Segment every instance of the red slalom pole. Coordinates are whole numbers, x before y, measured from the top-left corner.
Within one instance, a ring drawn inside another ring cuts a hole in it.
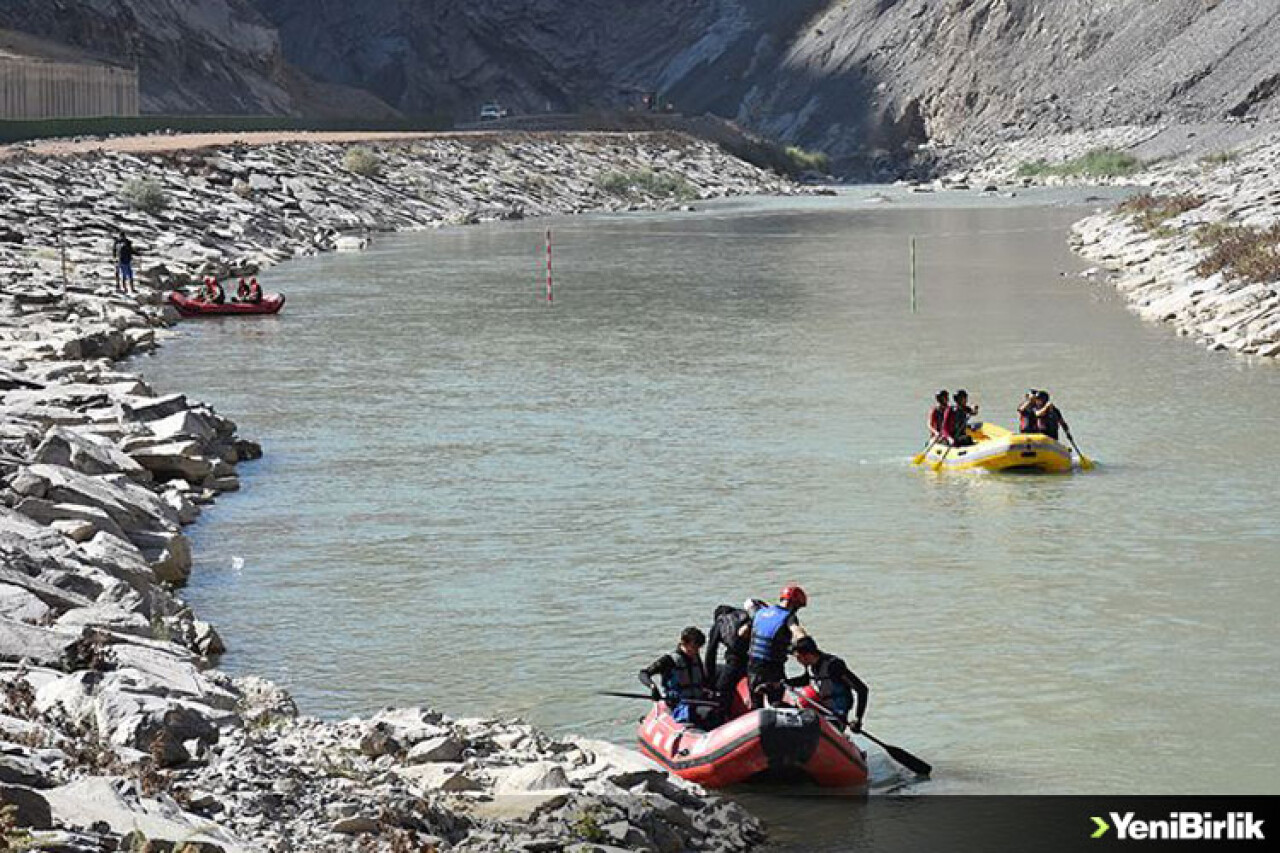
[[[552,304],[553,300],[552,252],[552,237],[550,227],[545,231],[546,259],[546,273],[545,296],[547,302]]]

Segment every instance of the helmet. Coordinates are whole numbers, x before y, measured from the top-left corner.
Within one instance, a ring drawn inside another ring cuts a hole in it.
[[[792,649],[793,653],[814,653],[818,652],[818,647],[815,640],[809,636],[805,636],[796,640]]]
[[[744,602],[741,608],[749,614],[754,615],[756,611],[765,606],[765,602],[756,598],[747,598]]]
[[[968,396],[967,390],[963,389],[959,389],[954,392],[953,397],[957,399],[963,398],[967,398]]]
[[[798,609],[807,605],[807,595],[801,587],[793,585],[789,585],[783,588],[779,596],[779,601],[785,605],[793,605],[793,609]]]
[[[1039,390],[1036,395],[1039,400],[1048,402],[1047,401],[1051,398],[1048,392],[1044,390]]]
[[[949,398],[949,391],[945,390],[939,390],[935,395],[935,400],[940,402]]]

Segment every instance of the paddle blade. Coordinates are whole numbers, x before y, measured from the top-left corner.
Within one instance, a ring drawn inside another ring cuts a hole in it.
[[[894,760],[911,771],[921,776],[930,776],[932,772],[932,765],[900,747],[885,742],[865,730],[861,730],[860,734],[881,747]]]
[[[926,456],[927,451],[922,451],[913,456],[911,462],[912,465],[920,465],[924,460]]]
[[[887,744],[882,744],[886,752],[896,761],[919,776],[931,776],[932,768],[930,764],[899,747]]]
[[[596,695],[620,698],[634,699],[648,701],[654,701],[651,695],[638,693],[611,691],[597,691]]]
[[[1080,454],[1080,461],[1081,469],[1087,471],[1092,470],[1096,467],[1094,461],[1082,454]]]

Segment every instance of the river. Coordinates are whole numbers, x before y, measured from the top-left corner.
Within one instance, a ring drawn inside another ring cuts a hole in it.
[[[305,712],[333,716],[421,702],[456,714],[519,715],[547,728],[629,742],[645,705],[594,696],[596,689],[637,689],[634,672],[671,647],[684,624],[706,624],[714,607],[801,582],[811,601],[801,618],[825,648],[843,656],[873,688],[868,729],[934,763],[934,780],[913,783],[871,746],[877,789],[932,793],[1271,793],[1280,777],[1277,590],[1280,370],[1205,351],[1131,315],[1111,288],[1082,279],[1064,233],[1095,204],[1080,191],[1027,191],[1010,200],[847,187],[837,197],[720,202],[697,211],[522,222],[382,237],[370,251],[297,260],[264,277],[290,299],[279,318],[191,322],[141,369],[160,390],[182,390],[213,404],[266,446],[263,461],[241,466],[244,486],[191,529],[198,561],[186,596],[228,639],[227,670],[264,674],[291,688]],[[1057,477],[934,474],[910,467],[934,390],[967,387],[987,418],[1008,424],[1026,388],[1049,388],[1097,471]],[[849,806],[784,807],[753,797],[782,844],[840,849],[849,839]],[[542,301],[543,227],[555,234],[555,302]],[[917,312],[910,310],[908,236],[918,236]]]

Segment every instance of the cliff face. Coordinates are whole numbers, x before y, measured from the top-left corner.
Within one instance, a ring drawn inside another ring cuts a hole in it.
[[[153,113],[268,114],[358,112],[385,115],[392,111],[365,93],[344,91],[329,85],[317,86],[285,61],[276,29],[247,0],[5,0],[0,5],[0,28],[11,28],[70,45],[139,67],[142,111]]]
[[[16,27],[102,53],[135,58],[141,63],[144,110],[171,112],[295,112],[358,115],[382,109],[373,99],[356,100],[349,89],[315,88],[293,65],[320,80],[368,90],[408,114],[445,113],[460,121],[474,120],[483,102],[497,100],[519,114],[639,106],[641,92],[658,91],[686,114],[712,112],[805,147],[825,149],[846,169],[898,162],[924,140],[977,145],[1007,135],[1172,120],[1192,122],[1280,117],[1280,68],[1273,58],[1280,4],[1258,0],[359,0],[8,0],[0,5],[0,26]]]
[[[1196,122],[1280,117],[1280,100],[1272,97],[1280,82],[1274,51],[1280,4],[1236,0],[880,0],[828,4],[779,55],[775,74],[758,76],[742,102],[739,117],[759,128],[846,155],[891,152],[903,143],[925,139],[972,144],[1006,133],[1049,132],[1168,121]]]
[[[309,72],[326,79],[367,88],[406,113],[447,112],[461,121],[474,120],[481,103],[494,99],[525,113],[584,109],[638,100],[638,90],[652,88],[670,58],[696,41],[703,30],[717,25],[720,3],[685,0],[482,0],[372,0],[355,4],[346,0],[254,0],[258,8],[279,27],[287,56]]]
[[[711,111],[801,145],[826,149],[847,163],[893,160],[924,139],[972,144],[1016,126],[1020,132],[1065,130],[1167,119],[1197,121],[1280,116],[1274,94],[1280,87],[1271,35],[1280,21],[1280,5],[1249,0],[484,0],[252,0],[279,27],[286,56],[318,76],[368,88],[408,112],[443,110],[465,121],[482,101],[497,99],[523,113],[635,103],[637,90],[659,89],[684,112]]]

